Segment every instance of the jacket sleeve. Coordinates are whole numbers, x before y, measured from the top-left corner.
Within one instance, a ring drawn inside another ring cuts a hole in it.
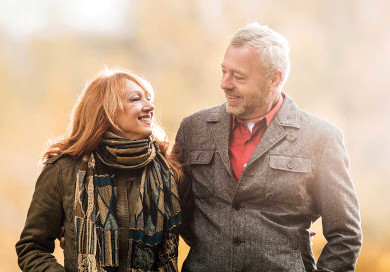
[[[191,185],[191,179],[188,170],[186,166],[186,158],[187,156],[185,142],[185,123],[186,119],[182,121],[176,137],[175,144],[173,148],[173,151],[179,158],[180,163],[183,165],[183,169],[185,177],[179,184],[179,194],[182,212],[182,223],[179,229],[180,234],[187,244],[190,246],[192,238],[191,226],[193,215],[194,202]]]
[[[362,235],[360,218],[359,205],[353,184],[348,172],[349,160],[343,141],[342,132],[337,128],[337,132],[329,137],[322,154],[315,182],[315,200],[320,213],[322,217],[323,232],[327,242],[319,257],[316,271],[334,271],[353,272],[355,268],[356,263],[362,244]]]
[[[18,264],[22,271],[47,271],[51,272],[58,271],[65,271],[64,267],[60,265],[52,254],[54,250],[54,241],[59,236],[64,216],[60,191],[60,176],[56,166],[52,164],[48,164],[44,168],[37,181],[31,204],[30,205],[25,225],[19,240],[16,244],[16,249],[18,257]]]

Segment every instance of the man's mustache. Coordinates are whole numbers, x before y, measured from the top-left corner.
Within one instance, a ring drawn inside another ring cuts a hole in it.
[[[240,94],[235,91],[237,90],[233,89],[223,89],[226,95],[233,96],[239,96]]]

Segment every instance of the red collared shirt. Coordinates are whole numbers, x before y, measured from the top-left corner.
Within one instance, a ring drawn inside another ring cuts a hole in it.
[[[270,123],[283,104],[283,96],[281,95],[277,103],[271,111],[267,114],[259,119],[255,124],[251,132],[247,126],[245,121],[233,116],[232,125],[232,129],[230,134],[229,147],[229,155],[231,167],[234,175],[235,181],[237,183],[251,156],[254,150],[260,141]]]

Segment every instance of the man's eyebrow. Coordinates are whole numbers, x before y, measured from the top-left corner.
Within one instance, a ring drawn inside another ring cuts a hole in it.
[[[244,74],[241,70],[237,69],[233,69],[233,71],[232,69],[233,73]],[[222,63],[221,66],[221,68],[225,69],[225,67]]]

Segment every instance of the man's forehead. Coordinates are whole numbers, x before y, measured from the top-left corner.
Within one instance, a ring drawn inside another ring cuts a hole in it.
[[[237,72],[243,73],[244,72],[260,65],[259,60],[258,54],[253,47],[245,46],[238,47],[234,46],[229,46],[225,53],[224,58],[221,64],[222,68],[233,70]]]
[[[254,55],[258,56],[258,53],[255,47],[250,45],[245,45],[239,46],[233,45],[229,45],[226,50],[225,56],[227,54],[235,53],[233,54],[244,55]]]

